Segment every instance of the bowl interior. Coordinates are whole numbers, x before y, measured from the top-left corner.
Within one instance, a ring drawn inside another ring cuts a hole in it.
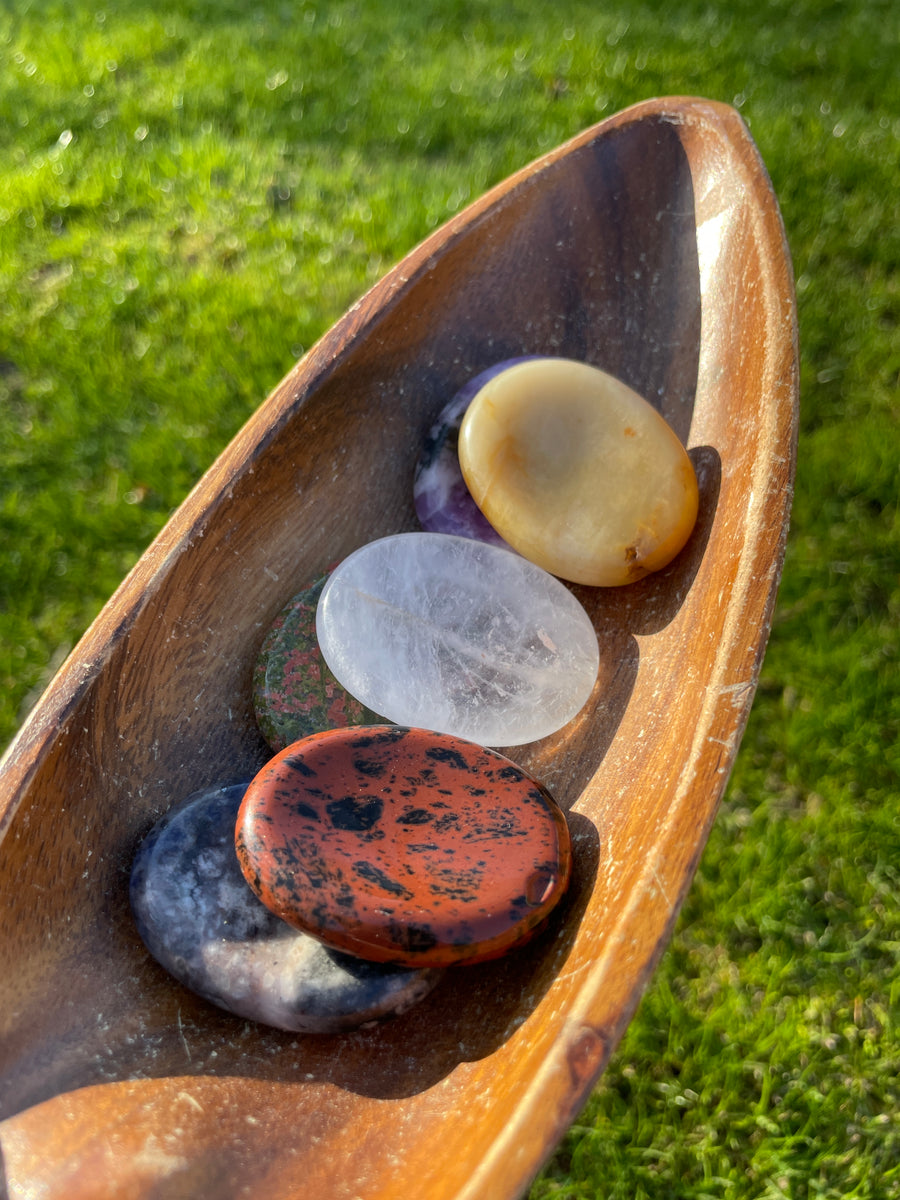
[[[791,293],[777,210],[749,139],[735,114],[700,102],[643,107],[543,159],[425,242],[356,306],[288,376],[203,480],[113,599],[52,687],[16,751],[27,767],[0,851],[3,956],[17,967],[4,981],[1,1117],[47,1101],[44,1123],[59,1119],[58,1094],[99,1084],[120,1085],[116,1105],[148,1105],[148,1129],[182,1092],[212,1114],[202,1136],[185,1101],[182,1141],[236,1168],[239,1114],[267,1114],[267,1133],[253,1133],[257,1166],[278,1156],[279,1137],[300,1148],[304,1178],[326,1180],[339,1157],[363,1138],[368,1180],[392,1178],[391,1154],[449,1197],[503,1134],[527,1168],[541,1150],[520,1146],[525,1094],[555,1106],[541,1145],[573,1115],[627,1020],[672,923],[708,830],[755,685],[784,534],[770,510],[765,537],[749,497],[789,493],[789,465],[773,476],[775,450],[790,459]],[[599,680],[587,707],[560,734],[507,753],[542,779],[568,812],[575,844],[575,876],[563,910],[533,946],[497,962],[453,971],[427,1000],[395,1021],[348,1035],[303,1038],[238,1021],[190,995],[150,960],[133,927],[126,896],[131,859],[142,836],[162,812],[198,788],[248,779],[269,756],[250,710],[250,678],[258,647],[280,607],[327,566],[376,536],[416,528],[411,478],[425,431],[465,379],[496,361],[523,353],[580,358],[617,375],[658,407],[690,450],[701,486],[700,518],[687,547],[665,571],[624,589],[573,588],[593,618],[602,650]],[[440,1130],[452,1110],[458,1130],[448,1142]],[[750,619],[754,634],[740,641],[737,623]],[[769,583],[752,593],[753,573]]]

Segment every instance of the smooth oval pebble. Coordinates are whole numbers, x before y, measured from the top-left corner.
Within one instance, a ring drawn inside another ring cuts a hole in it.
[[[279,919],[257,899],[243,877],[235,850],[235,824],[246,783],[195,794],[159,820],[140,846],[131,874],[130,898],[137,929],[153,957],[184,985],[212,1003],[236,1015],[289,1031],[308,1033],[341,1032],[406,1010],[430,992],[443,973],[434,969],[411,970],[367,962],[330,949]]]
[[[264,639],[254,668],[252,694],[257,723],[267,742],[276,752],[306,736],[330,728],[379,722],[384,718],[368,709],[342,687],[328,668],[320,652],[315,630],[316,610],[321,593],[328,577],[326,572],[306,588],[297,593],[280,612]]]
[[[494,530],[469,493],[460,467],[458,455],[458,436],[463,417],[472,400],[485,384],[499,372],[519,363],[532,360],[535,356],[522,356],[502,361],[472,377],[443,409],[429,431],[414,475],[413,498],[417,516],[424,530],[472,538],[509,548],[503,538]]]
[[[471,402],[462,421],[458,444],[460,464],[468,489],[492,526],[521,554],[559,577],[588,585],[615,586],[630,583],[668,564],[685,544],[697,518],[698,487],[691,461],[674,431],[648,402],[616,378],[587,364],[564,359],[545,359],[515,366],[492,378]]]
[[[263,903],[284,920],[335,947],[377,961],[416,966],[444,966],[492,959],[533,937],[564,893],[571,870],[570,840],[564,815],[544,788],[504,756],[463,740],[425,730],[383,725],[329,731],[298,742],[271,760],[248,786],[234,833],[238,856],[246,878]]]
[[[334,572],[322,592],[317,614],[317,635],[323,656],[337,679],[366,706],[401,725],[426,727],[495,747],[527,743],[554,732],[575,716],[591,694],[600,664],[597,637],[583,606],[560,581],[518,555],[483,542],[424,532],[399,534],[372,542],[349,555]]]

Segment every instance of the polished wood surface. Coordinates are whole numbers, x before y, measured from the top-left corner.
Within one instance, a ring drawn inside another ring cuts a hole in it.
[[[362,1197],[366,1200],[499,1200],[521,1194],[576,1114],[621,1036],[670,933],[714,817],[754,694],[779,577],[791,497],[796,432],[797,364],[793,279],[777,204],[757,151],[738,114],[719,103],[680,98],[648,101],[599,124],[504,182],[425,241],[351,309],[288,375],[191,493],[73,652],[4,758],[0,772],[0,1151],[10,1197]],[[465,379],[501,358],[529,353],[574,356],[616,374],[658,406],[688,447],[701,485],[699,522],[685,549],[665,571],[622,589],[574,588],[593,618],[601,646],[601,672],[590,704],[561,734],[507,753],[541,777],[567,811],[575,847],[574,883],[560,913],[536,943],[497,962],[454,970],[426,1001],[395,1021],[348,1035],[304,1038],[234,1020],[184,991],[150,959],[135,933],[126,900],[129,865],[139,841],[162,811],[199,787],[245,779],[268,757],[249,707],[252,662],[267,628],[285,601],[327,565],[374,537],[416,527],[410,482],[425,430]]]

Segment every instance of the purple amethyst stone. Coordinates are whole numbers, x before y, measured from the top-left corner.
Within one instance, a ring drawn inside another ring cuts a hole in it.
[[[463,417],[471,401],[488,381],[505,369],[540,356],[528,355],[502,361],[472,377],[443,409],[428,434],[414,475],[413,496],[417,516],[423,530],[470,538],[510,549],[507,543],[491,525],[473,500],[464,481],[458,458],[458,436]]]

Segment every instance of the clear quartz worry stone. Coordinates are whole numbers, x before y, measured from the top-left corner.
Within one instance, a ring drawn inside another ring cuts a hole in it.
[[[539,567],[505,549],[457,536],[423,532],[398,534],[367,544],[346,558],[334,572],[320,596],[316,625],[321,654],[340,683],[363,703],[398,724],[418,726],[466,738],[487,746],[511,746],[535,740],[561,728],[581,709],[593,689],[599,665],[597,636],[583,607],[566,586]]]

